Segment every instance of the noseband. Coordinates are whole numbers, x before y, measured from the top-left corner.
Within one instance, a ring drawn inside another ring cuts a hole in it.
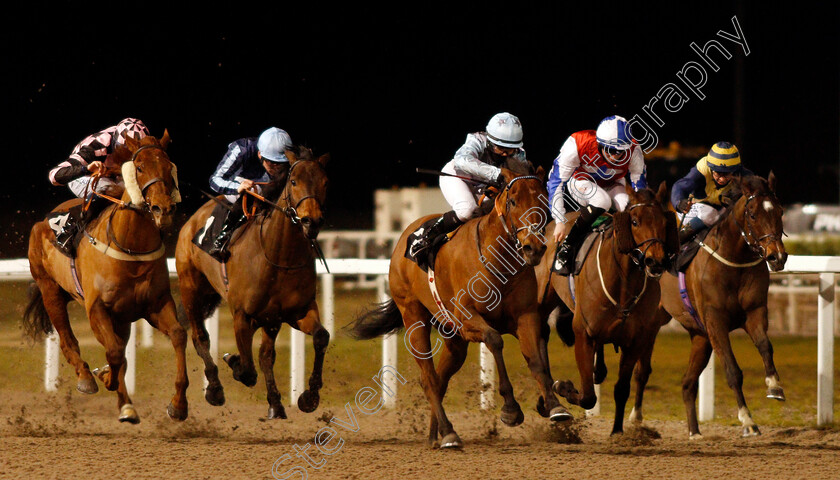
[[[302,221],[297,212],[297,209],[304,200],[313,199],[318,205],[322,212],[324,211],[323,205],[316,195],[306,195],[294,202],[291,194],[291,190],[290,186],[292,181],[292,174],[295,168],[304,161],[315,161],[313,160],[298,160],[289,170],[287,183],[284,189],[284,201],[286,206],[282,208],[283,213],[287,215],[291,220],[293,224],[298,224]],[[319,168],[323,168],[319,163],[315,162]]]
[[[665,242],[658,238],[649,238],[635,245],[636,246],[632,251],[628,253],[635,265],[640,268],[644,267],[643,259],[644,259],[648,250],[655,244],[661,244],[665,251]],[[627,207],[624,211],[628,213],[635,208],[646,206],[655,207],[658,205],[654,203],[640,203]]]
[[[160,150],[166,152],[163,148],[157,145],[146,145],[138,148],[132,155],[130,162],[134,163],[135,160],[139,154],[141,152],[148,149],[155,149]],[[146,190],[152,185],[159,182],[163,182],[163,179],[159,177],[154,177],[146,182],[140,189],[145,201]],[[149,203],[145,202],[141,208],[147,211],[150,211]]]

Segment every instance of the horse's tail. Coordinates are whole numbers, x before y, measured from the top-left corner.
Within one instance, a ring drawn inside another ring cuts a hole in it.
[[[28,293],[29,301],[24,311],[22,322],[25,333],[33,339],[40,339],[42,334],[49,334],[53,331],[53,327],[44,304],[42,293],[36,282],[32,281],[29,286]]]
[[[345,328],[353,338],[360,340],[367,339],[371,339],[379,336],[396,332],[403,327],[403,321],[402,316],[393,299],[377,305],[372,309],[362,314],[354,321]]]

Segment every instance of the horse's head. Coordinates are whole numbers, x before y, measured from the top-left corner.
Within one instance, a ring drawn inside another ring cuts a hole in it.
[[[304,235],[310,239],[316,239],[324,220],[324,204],[326,200],[328,181],[325,167],[329,159],[329,153],[314,159],[311,152],[308,148],[300,147],[298,151],[287,150],[286,155],[289,159],[291,164],[286,185],[282,194],[287,206],[287,212],[295,222],[299,221],[302,227]]]
[[[140,140],[128,137],[124,146],[118,146],[114,154],[124,159],[121,169],[126,188],[123,200],[131,203],[131,208],[148,211],[159,229],[165,229],[172,225],[174,211],[177,203],[181,201],[177,180],[177,169],[169,159],[166,150],[170,142],[169,132],[165,130],[163,135],[159,140],[149,135]]]
[[[621,253],[630,254],[636,263],[645,270],[647,276],[657,278],[663,273],[671,257],[679,249],[675,215],[667,210],[668,192],[667,184],[663,181],[655,194],[649,187],[636,192],[627,184],[625,188],[630,200],[624,210],[614,215],[614,229],[618,249]]]
[[[740,178],[738,182],[738,189],[742,195],[732,207],[732,214],[741,231],[742,236],[750,248],[767,261],[772,271],[779,271],[783,269],[787,258],[787,254],[782,240],[783,233],[783,208],[775,194],[776,186],[776,178],[772,170],[767,179],[754,175]]]
[[[545,184],[545,170],[540,165],[534,175],[519,176],[510,170],[502,169],[506,184],[503,191],[496,197],[495,212],[490,214],[499,216],[510,239],[521,253],[526,263],[531,266],[538,265],[546,249],[544,234],[545,226],[549,220],[547,192]]]

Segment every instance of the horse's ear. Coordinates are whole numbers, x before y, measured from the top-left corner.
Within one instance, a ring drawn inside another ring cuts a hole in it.
[[[631,226],[631,215],[627,212],[618,212],[613,215],[613,222],[614,236],[619,252],[623,254],[629,254],[635,247],[635,242],[633,238]]]
[[[767,180],[768,184],[769,190],[774,193],[776,192],[776,178],[774,172],[771,170],[769,173]]]
[[[298,160],[298,159],[293,149],[288,149],[286,150],[285,151],[285,155],[288,159],[290,164],[291,165],[295,164]]]
[[[323,167],[326,167],[326,165],[329,161],[331,157],[329,153],[320,156],[317,160],[319,164]]]
[[[543,183],[545,180],[545,172],[544,168],[540,165],[536,170],[535,174]]]
[[[667,185],[666,181],[662,181],[659,186],[655,197],[658,202],[662,205],[664,209],[667,209],[667,206],[669,198],[669,194]]]
[[[140,141],[135,138],[131,135],[125,135],[124,137],[125,141],[125,145],[129,150],[133,152],[137,150],[140,146]]]
[[[163,135],[160,139],[159,142],[161,147],[165,150],[167,149],[169,144],[171,143],[171,139],[168,133],[168,129],[165,129]]]

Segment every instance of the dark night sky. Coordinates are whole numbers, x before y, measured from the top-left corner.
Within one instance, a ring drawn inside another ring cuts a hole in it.
[[[329,224],[334,228],[366,228],[372,225],[373,189],[437,181],[414,173],[414,167],[441,168],[470,132],[481,130],[494,112],[509,111],[522,119],[529,159],[548,168],[565,138],[574,131],[596,127],[601,118],[614,112],[632,118],[668,82],[680,84],[675,73],[697,57],[688,45],[717,39],[734,55],[730,60],[717,57],[721,70],[709,73],[703,101],[692,95],[679,112],[661,114],[666,126],[656,129],[661,145],[673,140],[707,147],[719,140],[737,140],[747,167],[764,176],[772,168],[782,181],[778,191],[783,202],[838,202],[840,77],[838,73],[838,4],[779,11],[762,4],[709,3],[616,8],[600,1],[589,6],[558,6],[537,10],[486,6],[432,8],[426,3],[375,11],[359,3],[339,11],[320,4],[301,9],[275,2],[272,6],[237,3],[217,12],[199,11],[185,14],[137,3],[134,11],[117,12],[111,6],[99,14],[70,1],[48,10],[40,5],[9,19],[0,37],[5,68],[2,80],[6,171],[0,238],[0,257],[23,257],[30,225],[72,194],[65,188],[50,187],[46,174],[80,139],[129,115],[143,119],[157,137],[167,127],[173,139],[169,157],[178,165],[182,182],[207,189],[207,180],[232,139],[257,135],[272,124],[287,130],[295,141],[332,156]],[[751,52],[715,35],[720,30],[734,32],[730,18],[736,14]],[[743,116],[736,121],[736,64],[743,61]],[[204,199],[187,185],[181,215],[191,214]],[[674,180],[650,164],[652,181]]]

